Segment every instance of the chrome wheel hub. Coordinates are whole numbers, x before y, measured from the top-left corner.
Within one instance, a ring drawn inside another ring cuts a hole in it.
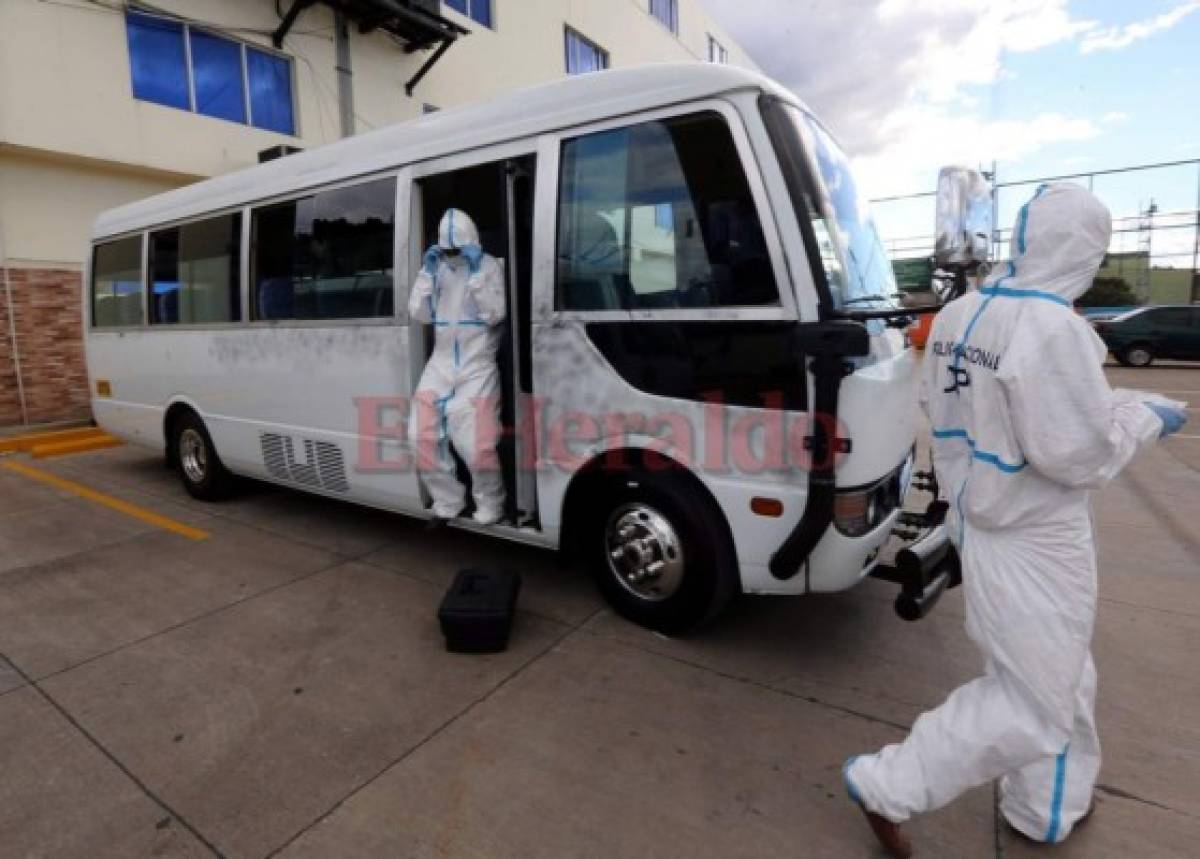
[[[179,449],[179,460],[186,476],[192,483],[202,483],[207,473],[207,457],[205,443],[198,431],[192,428],[187,428],[180,434]]]
[[[1151,359],[1150,353],[1144,349],[1132,349],[1128,354],[1128,359],[1133,365],[1141,366],[1149,363]]]
[[[639,503],[622,505],[610,516],[605,531],[605,548],[610,570],[623,587],[638,598],[655,602],[667,599],[677,591],[682,581],[684,572],[684,558],[680,539],[668,520],[650,506]]]

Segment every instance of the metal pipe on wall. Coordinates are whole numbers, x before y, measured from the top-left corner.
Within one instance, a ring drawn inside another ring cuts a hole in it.
[[[353,99],[353,76],[347,17],[340,11],[334,11],[335,64],[337,77],[337,89],[341,136],[345,138],[355,135],[355,117]]]

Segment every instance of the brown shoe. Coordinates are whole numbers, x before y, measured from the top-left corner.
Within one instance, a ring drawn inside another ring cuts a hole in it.
[[[859,805],[879,843],[892,859],[911,859],[913,852],[911,841],[901,830],[899,825],[891,822]]]

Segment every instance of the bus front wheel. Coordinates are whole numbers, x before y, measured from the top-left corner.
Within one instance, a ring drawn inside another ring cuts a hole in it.
[[[198,415],[190,411],[177,416],[172,425],[171,440],[173,460],[185,488],[192,497],[205,501],[218,501],[226,499],[234,492],[235,478],[221,463],[206,427]]]
[[[637,473],[601,481],[581,529],[589,565],[602,594],[617,613],[634,622],[667,635],[682,635],[716,616],[738,590],[738,573],[735,553],[725,519],[711,501],[683,475],[669,471],[657,473]]]

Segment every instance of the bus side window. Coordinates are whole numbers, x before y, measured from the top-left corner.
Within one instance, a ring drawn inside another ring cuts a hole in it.
[[[151,324],[196,324],[240,322],[240,266],[241,216],[238,212],[151,233],[150,256],[151,286],[148,304]]]
[[[142,239],[140,235],[128,238],[97,244],[94,250],[92,272],[92,325],[97,328],[143,325],[142,296]]]
[[[777,305],[780,299],[758,213],[730,130],[720,113],[706,112],[577,137],[564,142],[560,183],[557,307],[563,310],[638,310]]]
[[[318,320],[384,318],[393,316],[393,254],[395,181],[394,177],[324,191],[299,199],[255,209],[252,216],[252,318],[263,320]]]

